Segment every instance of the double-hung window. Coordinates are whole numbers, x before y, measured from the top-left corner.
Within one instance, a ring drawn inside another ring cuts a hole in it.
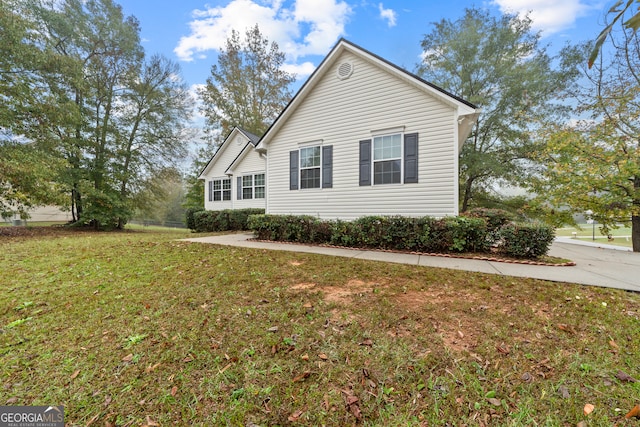
[[[231,180],[228,178],[221,179],[215,179],[209,182],[209,201],[226,201],[231,200]]]
[[[242,198],[243,200],[252,199],[253,197],[253,175],[246,175],[242,177]]]
[[[321,171],[320,162],[321,157],[320,150],[320,146],[316,146],[312,147],[300,148],[300,189],[316,188],[320,188]]]
[[[263,173],[257,174],[245,175],[241,177],[238,177],[238,200],[259,199],[265,199],[265,174]]]
[[[257,174],[255,175],[254,176],[254,197],[257,199],[264,199],[265,197],[265,174]]]
[[[394,184],[418,183],[418,133],[406,134],[398,132],[382,135],[376,135],[371,139],[360,141],[359,154],[359,186]]]
[[[290,190],[324,188],[332,188],[333,153],[331,145],[315,145],[311,146],[306,146],[290,152]]]
[[[391,135],[379,136],[373,138],[373,178],[374,185],[401,183],[402,163],[402,134],[395,134]]]

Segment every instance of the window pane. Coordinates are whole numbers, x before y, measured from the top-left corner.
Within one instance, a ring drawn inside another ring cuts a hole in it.
[[[242,179],[243,185],[243,187],[251,187],[253,184],[253,176],[251,175],[247,175],[249,176],[243,176],[243,181]]]
[[[389,135],[378,137],[373,138],[374,149],[374,160],[382,160],[400,158],[401,156],[401,134],[395,134],[393,135]]]
[[[265,197],[265,188],[263,187],[256,187],[255,190],[255,198],[258,199],[264,199]]]
[[[320,188],[320,168],[315,168],[311,169],[301,169],[301,180],[300,185],[302,189],[311,188]]]
[[[265,175],[263,174],[256,174],[254,179],[255,185],[256,186],[264,186],[265,180]]]
[[[247,187],[249,188],[243,188],[242,193],[243,200],[244,199],[252,199],[253,191],[252,187]]]
[[[226,179],[222,180],[222,186],[224,190],[230,190],[231,188],[231,180],[229,179]]]
[[[214,191],[213,196],[214,201],[220,201],[221,199],[221,192],[219,191]]]
[[[300,149],[300,167],[303,168],[316,167],[320,166],[320,146],[310,147]]]
[[[225,190],[222,192],[223,196],[223,200],[227,201],[230,200],[231,200],[231,191],[229,190]]]
[[[383,161],[374,163],[374,184],[386,184],[401,183],[401,160],[392,160],[390,161]]]
[[[220,190],[221,188],[221,181],[219,180],[214,180],[213,182],[213,186],[214,190]]]

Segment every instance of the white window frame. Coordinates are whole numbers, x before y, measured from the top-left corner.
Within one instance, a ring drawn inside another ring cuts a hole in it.
[[[298,163],[298,171],[299,169],[298,178],[298,188],[301,190],[313,190],[322,188],[322,144],[316,143],[312,144],[299,147]],[[318,169],[318,186],[310,187],[305,187],[303,188],[302,184],[303,180],[302,176],[303,174],[302,170],[312,170],[314,169]],[[303,167],[302,162],[303,158],[302,153],[303,150],[307,150],[310,149],[318,149],[318,159],[319,161],[317,166],[310,166]]]
[[[371,185],[375,186],[386,185],[396,185],[403,184],[404,168],[404,131],[399,129],[394,129],[383,133],[378,133],[372,134],[371,145],[371,159],[372,163],[371,168]],[[400,178],[398,182],[384,183],[375,183],[375,169],[376,163],[386,162],[389,161],[400,161]],[[375,158],[376,148],[376,139],[380,140],[386,137],[392,137],[399,134],[400,142],[400,157],[393,157],[378,159]]]
[[[254,185],[254,189],[253,191],[255,200],[256,199],[265,199],[266,197],[266,174],[264,173],[258,173],[254,175],[253,181]],[[261,185],[257,185],[256,180],[257,176],[262,176],[262,183]],[[262,189],[262,195],[258,198],[257,191],[255,191],[259,189]]]
[[[242,175],[242,200],[258,199],[262,199],[266,198],[266,174],[263,172],[259,173],[255,173]],[[256,185],[256,177],[261,176],[263,181],[262,185]],[[260,197],[256,196],[256,189],[262,188],[262,196]],[[250,196],[248,197],[244,190],[250,190]],[[247,178],[251,179],[250,185],[246,185]]]
[[[230,178],[215,178],[210,181],[211,190],[210,193],[210,202],[222,202],[231,200],[231,182]],[[220,198],[216,200],[216,193]],[[228,194],[228,198],[225,198],[225,193]],[[225,188],[225,184],[228,184],[228,188]]]
[[[252,174],[246,174],[248,175],[243,175],[241,180],[242,184],[242,200],[248,200],[253,199],[253,195],[254,191],[253,189],[254,175]],[[245,184],[249,178],[250,180],[249,185]]]

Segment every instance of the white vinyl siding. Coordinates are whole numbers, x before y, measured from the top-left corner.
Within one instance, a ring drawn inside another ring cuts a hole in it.
[[[256,208],[265,208],[265,198],[266,190],[253,188],[252,192],[263,192],[263,197],[256,198],[254,193],[252,199],[238,200],[237,193],[237,177],[248,175],[265,174],[266,162],[265,158],[258,153],[251,144],[247,145],[248,139],[235,129],[216,154],[212,163],[209,168],[203,176],[205,180],[205,209],[212,210]],[[229,187],[222,189],[222,200],[209,201],[209,185],[212,186],[211,196],[216,193],[213,190],[214,180],[220,180],[223,187]],[[227,184],[223,184],[222,178],[229,180]],[[266,177],[262,177],[265,182]]]
[[[265,208],[265,197],[266,193],[265,186],[266,180],[265,173],[266,163],[265,158],[258,153],[253,147],[249,147],[249,149],[236,165],[233,170],[234,177],[242,177],[243,184],[246,176],[251,176],[251,198],[244,198],[240,200],[237,199],[237,191],[233,190],[234,209],[257,208]],[[242,188],[243,196],[246,190]],[[261,186],[259,183],[260,179],[263,183]],[[235,182],[237,183],[237,178],[234,178]],[[247,189],[247,194],[250,192]],[[247,185],[249,180],[247,178]]]
[[[274,214],[306,214],[327,218],[353,219],[365,215],[447,216],[457,214],[457,158],[458,154],[456,118],[454,109],[440,100],[357,55],[345,51],[332,65],[295,109],[277,133],[271,135],[268,143],[267,176],[268,181],[267,212]],[[395,129],[402,126],[405,134],[418,133],[418,182],[413,184],[359,186],[359,141],[372,138],[371,131],[378,129]],[[289,153],[300,141],[322,139],[324,145],[333,145],[333,187],[322,192],[289,191]],[[353,74],[346,80],[336,78],[336,69],[343,61],[353,64]]]

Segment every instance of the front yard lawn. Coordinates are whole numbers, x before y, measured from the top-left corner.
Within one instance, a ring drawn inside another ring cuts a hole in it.
[[[640,295],[616,290],[474,273],[296,253],[244,249],[175,241],[189,232],[133,231],[118,233],[70,232],[56,227],[0,236],[0,405],[64,405],[67,425],[77,426],[203,425],[260,426],[294,425],[511,426],[529,425],[574,426],[583,421],[590,426],[639,426],[640,420],[624,417],[640,399]]]

